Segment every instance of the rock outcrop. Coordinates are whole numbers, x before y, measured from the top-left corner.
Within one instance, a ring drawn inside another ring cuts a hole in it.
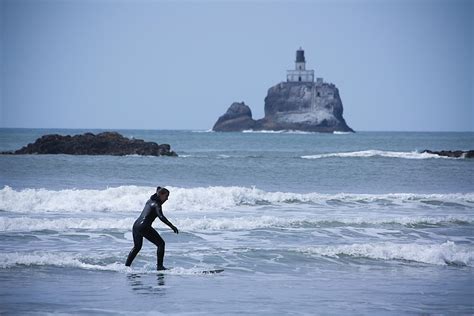
[[[113,155],[117,156],[130,155],[143,155],[158,156],[162,155],[169,156],[178,156],[171,148],[169,144],[163,144],[159,145],[154,142],[146,142],[140,139],[129,139],[116,132],[105,132],[95,135],[92,133],[86,133],[81,135],[69,136],[64,136],[56,134],[45,135],[39,138],[33,143],[13,152],[5,152],[1,154],[59,154],[82,155]]]
[[[226,113],[218,119],[213,128],[214,131],[239,131],[251,129],[256,130],[297,130],[313,132],[354,132],[346,123],[343,117],[343,107],[339,92],[335,85],[321,82],[282,82],[269,89],[265,101],[265,118],[256,121],[252,117],[250,108],[243,103],[233,103]]]
[[[244,102],[239,103],[235,101],[229,108],[225,114],[220,117],[215,124],[213,128],[214,131],[224,131],[228,132],[233,131],[240,131],[244,130],[253,129],[256,127],[256,122],[252,119],[252,115],[251,110]]]
[[[474,158],[474,150],[464,151],[459,150],[453,151],[448,151],[442,150],[444,151],[437,151],[425,150],[421,152],[424,153],[435,154],[437,155],[446,157],[457,158]]]
[[[347,125],[342,115],[343,111],[343,106],[340,98],[338,89],[333,84],[308,82],[304,83],[294,82],[283,82],[270,88],[265,99],[265,117],[260,124],[262,129],[293,130],[299,130],[315,132],[332,132],[336,131],[347,132],[354,132]]]

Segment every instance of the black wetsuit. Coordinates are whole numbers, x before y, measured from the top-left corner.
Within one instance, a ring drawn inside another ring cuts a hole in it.
[[[133,234],[134,246],[129,254],[125,265],[130,266],[132,262],[142,247],[143,237],[145,238],[157,246],[157,269],[163,269],[163,261],[165,249],[165,242],[154,228],[151,225],[157,216],[161,221],[169,226],[176,233],[178,232],[177,228],[163,215],[162,211],[161,202],[155,193],[147,202],[141,214],[134,223],[133,228]]]

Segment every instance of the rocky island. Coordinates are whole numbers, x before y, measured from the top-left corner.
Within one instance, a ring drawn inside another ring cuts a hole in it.
[[[146,142],[140,139],[129,139],[116,132],[104,132],[96,135],[92,133],[70,136],[71,135],[64,136],[56,134],[45,135],[39,138],[34,142],[18,150],[11,152],[4,152],[1,154],[13,154],[17,155],[26,154],[58,154],[81,155],[110,155],[119,156],[130,155],[169,156],[178,156],[171,148],[169,144],[163,144],[159,145],[154,142]]]
[[[244,102],[234,102],[229,108],[225,114],[219,117],[212,130],[223,132],[250,130],[294,130],[314,132],[354,132],[346,123],[343,117],[343,105],[337,87],[333,84],[324,82],[322,78],[318,78],[314,82],[314,70],[306,70],[304,52],[300,47],[296,55],[295,70],[288,70],[287,81],[278,84],[270,88],[265,99],[265,115],[264,119],[253,120],[251,110]]]
[[[422,153],[425,153],[437,155],[442,157],[457,158],[474,158],[474,150],[470,150],[466,151],[458,150],[453,151],[445,150],[439,151],[423,150]]]

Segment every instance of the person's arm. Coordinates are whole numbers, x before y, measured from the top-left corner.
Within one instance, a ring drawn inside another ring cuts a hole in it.
[[[178,234],[178,230],[164,215],[162,211],[162,209],[160,205],[157,205],[156,208],[157,215],[160,220],[167,225],[177,234]]]

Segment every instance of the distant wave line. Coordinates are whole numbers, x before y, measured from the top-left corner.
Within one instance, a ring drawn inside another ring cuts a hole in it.
[[[294,130],[253,130],[249,129],[251,130],[243,130],[242,133],[247,133],[266,134],[303,134],[301,135],[310,134],[321,134],[318,132],[313,132]]]
[[[383,151],[381,150],[363,150],[365,151],[344,152],[309,155],[301,156],[301,158],[306,159],[338,158],[359,158],[382,157],[391,158],[414,159],[460,159],[441,156],[435,154],[425,153],[415,152],[417,151],[409,152]]]

